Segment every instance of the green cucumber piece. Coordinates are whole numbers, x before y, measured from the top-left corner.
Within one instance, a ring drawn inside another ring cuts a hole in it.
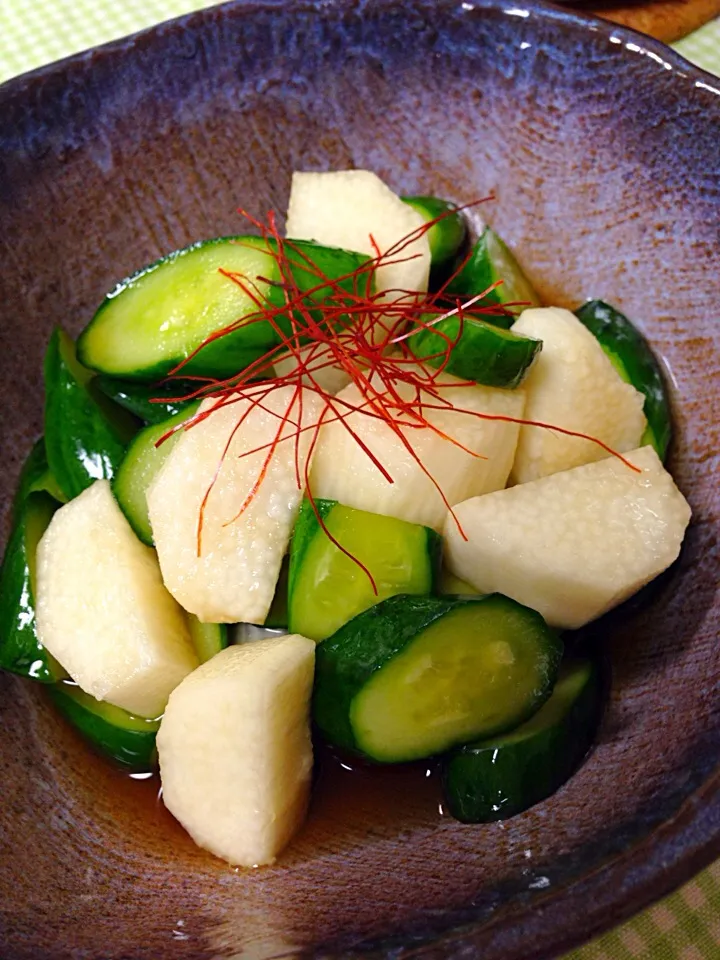
[[[441,560],[441,537],[431,529],[394,518],[354,509],[333,501],[319,500],[313,505],[307,498],[302,505],[291,543],[288,595],[288,626],[290,633],[299,633],[317,641],[324,640],[349,620],[380,601],[397,594],[425,595],[431,593]],[[377,590],[376,594],[366,573],[351,557],[357,559],[372,574]],[[327,531],[351,556],[346,555],[328,536],[318,519],[319,514]]]
[[[572,774],[590,748],[600,716],[600,693],[599,670],[590,660],[577,660],[563,665],[552,695],[532,717],[512,732],[467,745],[443,759],[442,776],[445,805],[452,816],[465,823],[488,822],[505,819],[520,813],[554,793]]]
[[[661,460],[665,459],[672,434],[672,424],[670,402],[661,368],[645,338],[623,314],[602,300],[592,300],[587,302],[576,311],[576,316],[596,338],[622,378],[645,396],[644,411],[648,424],[641,440],[641,445],[652,444]]]
[[[151,772],[157,767],[156,735],[161,719],[150,720],[137,717],[111,704],[97,700],[72,683],[62,682],[48,689],[50,698],[57,710],[102,754],[131,772]]]
[[[95,385],[91,373],[77,361],[74,342],[62,329],[55,328],[46,353],[44,371],[46,391],[45,412],[45,446],[50,469],[66,498],[71,500],[99,478],[112,479],[125,455],[126,447],[139,426],[133,417],[102,394]]]
[[[490,227],[486,227],[459,273],[453,278],[445,289],[445,294],[466,300],[483,292],[499,279],[503,281],[501,285],[488,293],[474,308],[523,302],[530,306],[541,306],[540,299],[521,270],[514,256],[502,240]],[[508,329],[516,318],[509,310],[502,310],[496,313],[482,311],[483,320]]]
[[[516,334],[471,315],[455,315],[436,320],[432,314],[421,315],[419,327],[408,339],[408,345],[417,358],[437,368],[443,366],[445,371],[464,380],[471,380],[487,386],[513,389],[521,383],[542,346],[542,342]]]
[[[37,546],[59,504],[47,492],[32,492],[27,494],[19,507],[0,570],[0,668],[46,683],[53,683],[65,674],[63,670],[44,648],[37,636],[34,598],[35,594],[36,554]]]
[[[203,623],[192,614],[188,614],[187,618],[188,626],[192,642],[201,664],[209,660],[228,645],[228,632],[227,625],[223,623]]]
[[[479,595],[479,591],[465,581],[457,577],[449,571],[447,567],[442,566],[440,576],[437,592],[440,595],[473,596]]]
[[[427,232],[431,256],[431,272],[435,278],[443,273],[456,258],[466,239],[467,229],[465,218],[454,203],[432,196],[405,196],[400,199],[420,214],[427,223],[442,217]]]
[[[429,757],[466,742],[514,728],[537,710],[551,692],[562,655],[562,642],[538,613],[498,594],[476,598],[392,597],[360,614],[317,647],[313,713],[318,728],[330,743],[380,763],[394,763]]]
[[[288,597],[289,575],[289,556],[286,555],[283,560],[270,609],[263,626],[267,628],[278,629],[288,629]]]
[[[161,423],[193,406],[197,401],[193,399],[189,400],[179,400],[174,398],[190,395],[198,389],[198,382],[177,378],[155,384],[147,384],[100,375],[96,379],[97,386],[104,394],[119,405],[148,424]]]
[[[286,302],[280,267],[273,253],[277,243],[257,237],[226,237],[200,242],[166,256],[119,283],[105,299],[78,340],[78,356],[88,367],[115,377],[145,381],[159,380],[183,362],[182,375],[228,378],[241,371],[281,342],[277,332],[267,320],[251,321],[258,311],[257,300],[281,309]],[[368,274],[353,275],[369,258],[358,253],[320,246],[311,242],[293,241],[294,252],[286,248],[294,281],[302,291],[308,291],[308,304],[319,303],[331,293],[331,286],[319,286],[319,276],[335,279],[346,292],[367,285]],[[280,313],[275,320],[287,335],[293,331],[289,316]],[[243,276],[246,291],[220,270]],[[206,339],[232,325],[234,329],[205,344]],[[245,318],[248,322],[235,326]]]
[[[59,502],[65,502],[66,498],[58,484],[48,465],[44,439],[42,436],[34,445],[22,468],[13,502],[12,512],[13,520],[17,517],[23,505],[29,494],[37,492],[45,492]]]
[[[136,534],[145,545],[153,546],[154,542],[148,512],[146,492],[184,431],[178,430],[157,446],[156,445],[167,433],[190,418],[200,406],[200,401],[195,401],[193,405],[161,423],[150,425],[140,430],[131,443],[113,481],[113,491],[120,506]]]

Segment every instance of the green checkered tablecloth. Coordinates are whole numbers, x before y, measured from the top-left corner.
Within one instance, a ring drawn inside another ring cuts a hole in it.
[[[79,51],[120,37],[167,19],[213,5],[205,0],[72,0],[0,0],[0,81]],[[564,960],[712,960],[720,957],[720,865],[719,861],[672,895],[616,929],[569,955]],[[720,22],[720,18],[676,44],[675,48],[687,59],[720,76]]]
[[[214,5],[206,0],[104,0],[0,0],[0,83],[10,77],[79,51],[123,36],[164,20]],[[720,19],[717,19],[676,44],[676,49],[692,62],[720,75]]]
[[[720,19],[716,19],[673,45],[675,49],[687,59],[709,72],[720,76]]]

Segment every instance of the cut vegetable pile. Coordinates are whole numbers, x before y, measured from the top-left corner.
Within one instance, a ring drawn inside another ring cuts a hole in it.
[[[47,350],[45,432],[26,461],[13,507],[13,526],[0,575],[0,667],[44,684],[57,711],[99,751],[130,771],[160,771],[165,805],[201,847],[237,866],[273,863],[301,826],[312,798],[313,739],[365,764],[430,762],[440,775],[446,811],[463,822],[480,823],[517,815],[557,791],[578,767],[593,741],[602,714],[599,664],[564,653],[573,640],[559,631],[579,629],[621,603],[675,562],[690,518],[690,508],[663,465],[671,433],[669,402],[660,368],[644,339],[620,312],[595,300],[573,312],[541,304],[510,250],[489,226],[472,238],[461,209],[434,196],[399,197],[370,171],[294,174],[284,237],[275,225],[250,219],[253,235],[205,240],[138,271],[112,289],[76,342],[56,329]]]

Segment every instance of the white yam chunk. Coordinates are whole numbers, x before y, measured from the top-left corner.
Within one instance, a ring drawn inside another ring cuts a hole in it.
[[[302,411],[294,387],[286,386],[267,392],[266,386],[247,391],[183,432],[148,492],[149,516],[165,585],[182,606],[204,622],[263,622],[268,612],[302,496],[296,474],[296,449],[301,483],[312,432],[307,430],[296,437],[300,419],[304,426],[316,422],[323,402],[313,392],[303,390]],[[198,556],[198,524],[203,501],[212,483],[212,488],[205,504]],[[280,437],[263,475],[269,445],[279,433]],[[211,410],[217,401],[208,398],[199,411]],[[237,515],[249,498],[247,509]]]
[[[615,451],[622,452],[634,449],[639,445],[646,423],[643,411],[644,395],[622,379],[596,339],[572,313],[563,309],[551,307],[526,309],[513,326],[512,332],[543,341],[543,347],[523,384],[527,394],[525,418],[575,431],[602,441]],[[511,477],[515,483],[523,483],[604,458],[609,454],[599,444],[536,426],[522,426]]]
[[[441,433],[423,426],[401,428],[410,450],[388,424],[362,411],[351,412],[344,422],[370,450],[392,479],[390,483],[342,423],[337,421],[323,425],[312,466],[311,488],[315,497],[334,499],[348,506],[442,529],[447,509],[439,492],[415,458],[413,452],[438,485],[451,505],[477,495],[502,488],[505,484],[512,464],[518,433],[518,424],[480,418],[476,413],[522,418],[525,397],[523,390],[503,390],[481,386],[456,386],[462,382],[447,374],[437,380],[441,401],[423,392],[423,402],[428,405],[451,404],[451,409],[423,408],[423,414]],[[361,405],[364,401],[356,385],[352,384],[338,394],[337,400],[353,406]],[[406,400],[414,397],[414,389],[407,384],[397,383],[397,391]],[[348,408],[340,405],[337,410],[344,413]]]
[[[41,642],[86,693],[142,717],[156,717],[163,713],[169,694],[198,664],[183,612],[164,587],[154,550],[140,543],[114,499],[107,479],[98,481],[56,512],[37,549],[37,629]]]
[[[353,170],[322,173],[295,172],[293,176],[286,225],[286,235],[291,238],[316,241],[322,244],[356,251],[373,257],[377,255],[372,242],[384,253],[425,224],[422,216],[405,203],[372,172],[363,170]],[[375,276],[377,292],[393,291],[392,300],[398,297],[401,291],[422,292],[427,290],[431,256],[427,236],[423,234],[404,249],[387,259],[403,262],[388,263],[379,268]]]
[[[301,825],[308,805],[312,765],[309,707],[313,680],[315,644],[303,636],[293,635],[225,649],[193,673],[172,693],[157,738],[164,804],[200,846],[235,865],[250,866],[271,863]]]
[[[618,605],[667,568],[677,557],[691,513],[690,507],[651,446],[646,446],[625,455],[641,472],[634,472],[619,459],[612,457],[485,496],[470,499],[454,508],[467,540],[463,539],[453,522],[446,523],[446,561],[452,573],[470,583],[482,593],[500,592],[540,612],[552,626],[571,629],[580,627]]]
[[[330,394],[335,395],[349,383],[351,378],[342,367],[328,363],[332,356],[321,343],[312,343],[300,348],[299,352],[303,366],[309,371],[303,374],[302,382],[306,384],[313,384]],[[298,357],[291,353],[278,359],[273,363],[276,376],[285,377],[297,370],[299,365]]]

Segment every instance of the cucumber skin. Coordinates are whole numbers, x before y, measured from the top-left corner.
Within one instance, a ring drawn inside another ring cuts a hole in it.
[[[481,592],[469,584],[450,573],[446,567],[442,565],[435,594],[442,596],[479,596]]]
[[[291,542],[290,560],[287,589],[288,607],[288,618],[300,573],[304,565],[308,549],[316,536],[324,535],[316,514],[308,500],[304,498]],[[431,577],[433,586],[439,583],[442,560],[442,538],[435,530],[425,527],[427,541],[426,550],[431,560]],[[319,517],[325,520],[337,505],[339,501],[320,499],[315,501],[315,508]],[[265,626],[274,626],[266,620]],[[289,624],[276,624],[282,626],[289,626]]]
[[[308,549],[320,527],[318,516],[324,521],[337,504],[336,500],[320,499],[315,499],[314,504],[317,516],[308,500],[304,499],[300,509],[291,540],[290,559],[288,573],[287,595],[289,604],[294,592],[299,573],[303,567]]]
[[[272,629],[287,629],[288,625],[289,570],[289,559],[287,555],[283,560],[270,609],[263,625],[264,627]]]
[[[277,333],[267,321],[253,323],[229,333],[206,345],[185,364],[186,356],[175,354],[135,370],[113,371],[104,369],[93,360],[92,337],[96,326],[101,324],[105,312],[115,304],[124,290],[136,286],[143,277],[160,269],[163,265],[177,260],[207,246],[239,241],[259,247],[266,244],[268,249],[274,249],[277,242],[253,236],[225,236],[198,242],[162,257],[125,278],[107,295],[78,339],[78,357],[90,369],[132,382],[150,382],[161,379],[183,363],[181,375],[217,378],[230,378],[264,356],[281,342]],[[292,240],[292,244],[312,258],[312,252],[317,255],[319,270],[328,276],[335,276],[339,271],[327,269],[331,261],[342,261],[341,274],[351,274],[370,259],[367,255],[321,246],[309,241]],[[301,290],[308,290],[318,286],[318,278],[300,265],[292,268],[293,278]],[[285,302],[284,291],[279,287],[271,286],[265,296],[272,307],[282,307]],[[274,320],[287,336],[293,333],[292,325],[287,317],[277,316]],[[363,273],[358,285],[360,292],[367,288],[369,273]],[[326,287],[313,293],[312,299],[318,300],[332,288]],[[339,286],[349,290],[353,289],[353,279],[343,281]],[[200,346],[201,340],[196,340],[190,345],[193,350]]]
[[[171,398],[193,393],[198,387],[197,382],[187,380],[175,379],[157,384],[145,384],[99,374],[96,380],[98,388],[113,401],[147,424],[161,423],[191,407],[197,400],[179,400],[167,399],[162,402],[150,403],[151,399],[164,397]]]
[[[29,543],[26,535],[28,522],[31,512],[35,512],[38,534],[44,532],[59,504],[45,492],[35,492],[27,495],[19,511],[7,545],[0,574],[0,668],[43,683],[55,683],[64,673],[43,647],[37,635],[34,596],[34,552],[38,543]]]
[[[402,196],[402,201],[420,214],[427,223],[443,215],[443,219],[430,228],[427,235],[431,254],[431,270],[432,278],[431,285],[437,280],[438,274],[442,274],[457,255],[466,239],[467,229],[465,218],[454,203],[434,196]]]
[[[650,347],[644,337],[622,313],[601,300],[591,300],[582,305],[574,314],[595,337],[611,359],[617,358],[626,374],[624,378],[645,396],[644,411],[648,423],[647,442],[651,442],[661,460],[665,460],[672,435],[672,423],[670,403],[661,369]]]
[[[188,614],[187,619],[191,640],[201,665],[206,662],[227,646],[229,641],[227,624],[221,623],[202,623],[193,614]]]
[[[127,444],[136,431],[138,425],[136,420],[98,391],[92,382],[92,375],[76,361],[74,343],[65,332],[57,327],[52,334],[45,358],[44,371],[46,392],[45,413],[45,444],[48,462],[52,473],[66,498],[71,499],[102,477],[112,479],[125,455]],[[87,467],[92,464],[93,472]]]
[[[80,335],[77,342],[78,358],[90,369],[115,377],[115,371],[105,371],[93,361],[92,337],[96,327],[100,325],[106,312],[126,289],[135,287],[147,275],[153,273],[164,265],[191,254],[207,245],[249,239],[237,236],[225,236],[197,242],[163,256],[131,273],[117,284],[105,297],[89,322]],[[247,331],[240,339],[237,332],[222,338],[221,342],[237,369],[242,369],[264,354],[271,345],[267,330],[260,331],[258,323],[250,335],[250,343],[244,342],[248,340]],[[161,379],[186,358],[178,353],[167,359],[144,367],[139,371],[125,371],[116,375],[127,382],[150,382]],[[218,344],[210,344],[206,349],[205,357],[207,365],[211,365],[218,350]],[[194,374],[196,365],[191,362],[184,367],[184,373]]]
[[[491,239],[499,245],[507,258],[514,262],[518,272],[523,275],[513,255],[499,236],[487,227],[472,249],[465,263],[445,288],[444,294],[454,297],[468,298],[483,292],[497,280],[502,278],[497,275],[487,253],[487,245]],[[482,313],[482,319],[486,322],[506,329],[510,328],[517,318],[513,313],[500,311],[496,315],[490,311]],[[502,286],[489,292],[475,308],[502,304],[515,298],[504,296]],[[523,276],[523,281],[529,292],[530,306],[540,306],[539,299]]]
[[[130,772],[151,772],[157,767],[156,734],[160,724],[159,720],[146,720],[147,730],[132,730],[112,723],[95,710],[91,697],[81,691],[74,695],[70,691],[76,689],[60,683],[48,688],[49,697],[57,710],[97,751]],[[99,703],[97,709],[101,710],[105,706]],[[116,708],[118,715],[125,713]],[[140,717],[133,720],[141,721]]]
[[[471,380],[486,386],[512,390],[521,384],[542,345],[542,341],[502,332],[498,325],[470,315],[461,318],[456,315],[440,321],[431,328],[424,329],[408,338],[409,347],[418,359],[436,368],[443,366],[445,371],[464,380]],[[448,352],[448,343],[445,337],[455,344]]]
[[[501,736],[467,745],[444,758],[442,764],[442,783],[445,806],[454,818],[465,823],[493,822],[514,816],[554,794],[573,774],[591,747],[601,713],[601,686],[598,666],[591,662],[589,677],[567,712],[558,722],[525,740],[503,744]],[[509,738],[516,736],[522,728],[517,728],[509,734]]]
[[[171,429],[186,421],[196,412],[200,405],[200,400],[194,402],[189,407],[165,421],[158,424],[151,424],[141,429],[131,442],[112,482],[113,493],[122,511],[138,538],[148,546],[155,546],[146,505],[144,513],[133,504],[134,478],[142,461],[147,455],[148,446],[152,446]],[[150,453],[156,463],[152,476],[148,479],[144,489],[145,494],[175,445],[183,434],[178,430],[158,448]],[[126,495],[126,487],[131,488]]]
[[[358,615],[317,646],[312,711],[314,722],[325,738],[335,746],[374,762],[380,762],[364,753],[358,744],[350,720],[352,703],[371,676],[413,641],[420,632],[451,611],[465,606],[499,598],[516,606],[520,605],[498,594],[491,594],[481,597],[422,597],[398,595],[385,600]],[[552,672],[556,671],[563,652],[560,640],[551,652],[550,667]],[[525,608],[542,622],[540,615]]]
[[[40,437],[33,446],[22,468],[14,498],[11,514],[14,522],[19,515],[28,496],[32,493],[45,492],[61,503],[67,501],[48,465],[44,437]]]
[[[383,601],[354,618],[316,647],[315,676],[312,711],[315,723],[326,738],[334,745],[354,753],[359,752],[350,721],[350,709],[352,702],[372,674],[379,669],[415,638],[421,630],[457,607],[457,599],[409,597],[403,594]]]

